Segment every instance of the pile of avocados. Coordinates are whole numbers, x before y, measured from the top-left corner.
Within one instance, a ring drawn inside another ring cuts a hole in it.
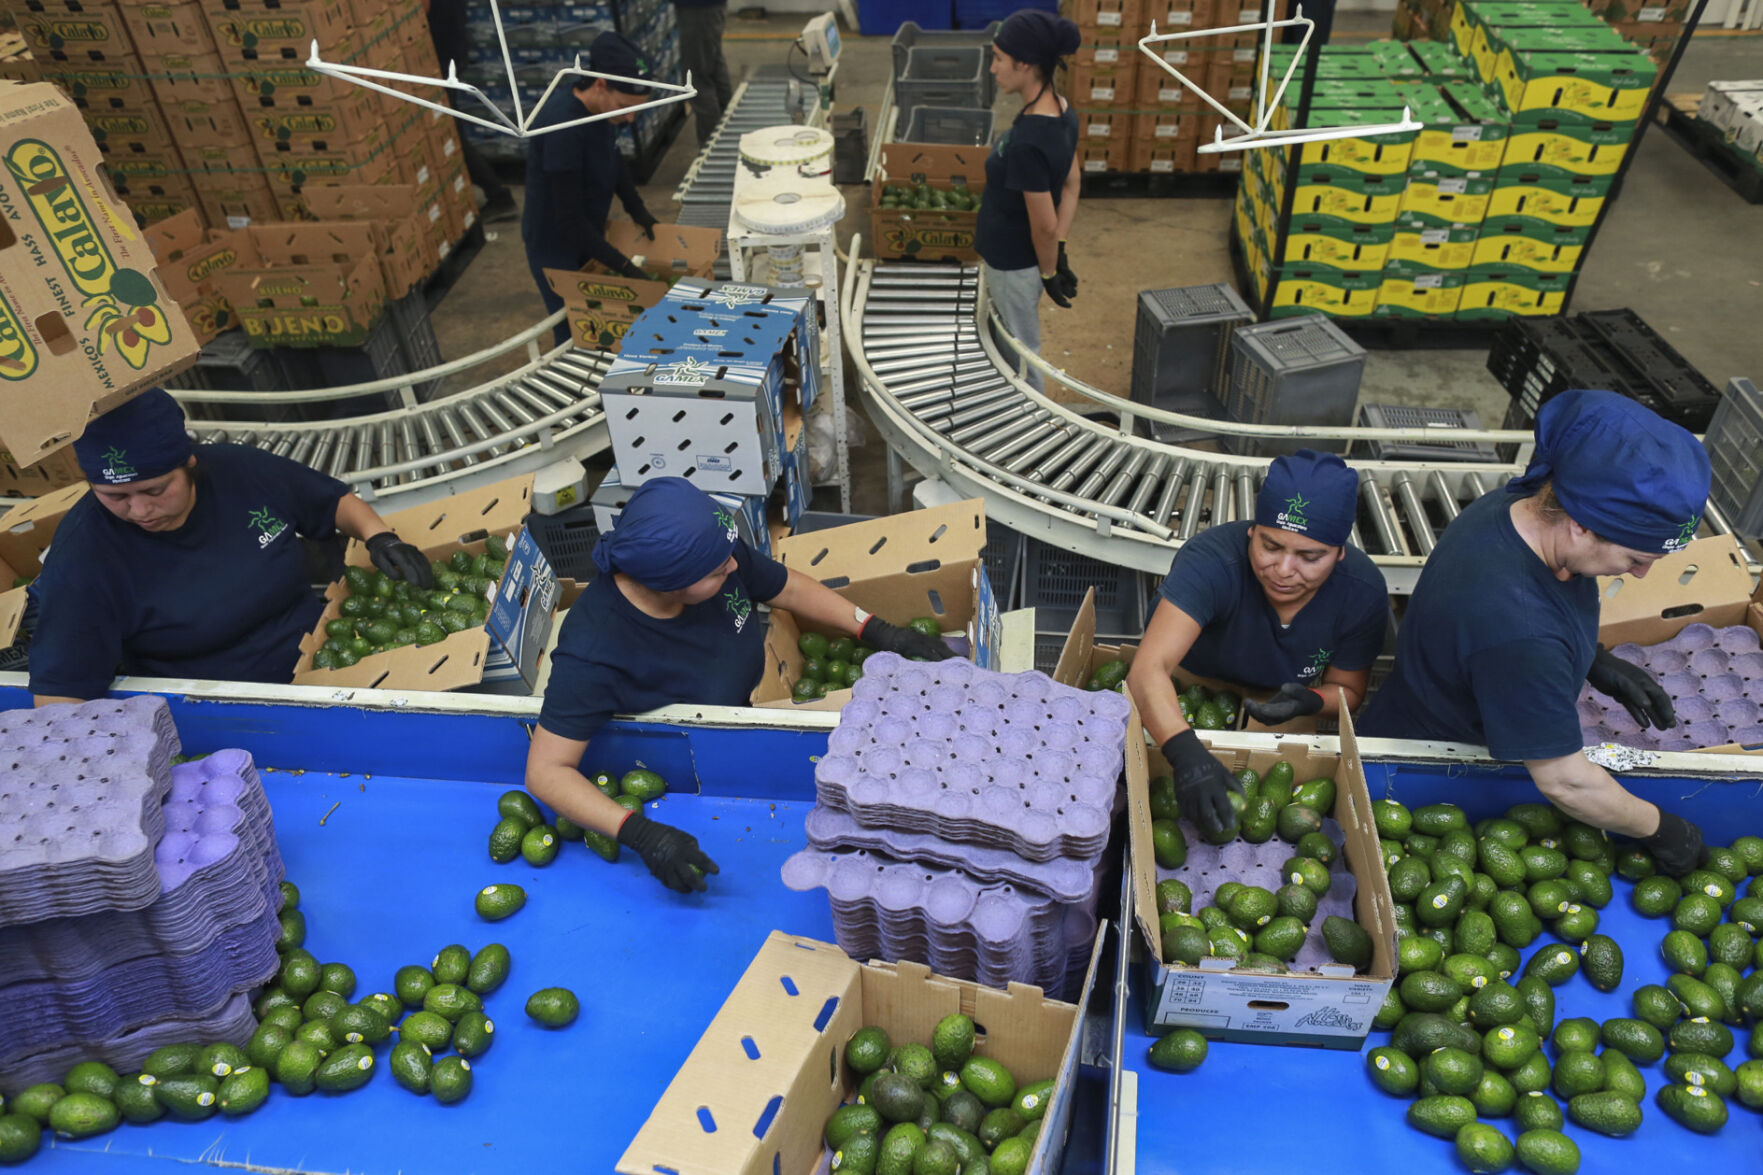
[[[504,792],[497,802],[498,820],[489,834],[488,849],[491,860],[502,865],[521,858],[534,867],[549,866],[556,858],[564,841],[580,841],[607,862],[617,862],[621,850],[616,838],[576,824],[560,814],[548,822],[543,811],[526,791],[515,789]],[[667,784],[658,773],[639,767],[619,776],[600,770],[586,777],[597,789],[626,809],[634,811],[666,794]]]
[[[1413,1100],[1406,1117],[1419,1130],[1454,1141],[1461,1161],[1472,1172],[1502,1171],[1515,1161],[1540,1175],[1565,1175],[1579,1168],[1578,1146],[1561,1131],[1565,1121],[1606,1136],[1625,1137],[1641,1128],[1650,1084],[1659,1110],[1691,1131],[1713,1133],[1728,1123],[1730,1101],[1763,1111],[1763,949],[1756,939],[1763,922],[1763,839],[1749,835],[1709,851],[1706,866],[1677,881],[1658,874],[1650,854],[1638,846],[1613,844],[1603,833],[1545,804],[1524,803],[1474,825],[1456,805],[1436,804],[1410,810],[1387,798],[1373,803],[1384,863],[1397,904],[1398,978],[1373,1026],[1391,1033],[1389,1044],[1369,1050],[1366,1072],[1383,1092]],[[1599,911],[1616,898],[1612,877],[1634,883],[1629,899],[1639,914],[1671,921],[1657,948],[1672,973],[1665,984],[1640,985],[1629,993],[1630,1016],[1555,1020],[1555,990],[1582,981],[1605,993],[1622,989],[1624,948],[1599,930]],[[1746,1058],[1734,1068],[1728,1062],[1742,1035]],[[1493,1122],[1510,1118],[1515,1139]],[[1659,1074],[1650,1083],[1641,1070],[1655,1066]]]
[[[804,660],[800,674],[792,686],[792,700],[798,703],[822,699],[830,692],[851,687],[862,675],[863,662],[877,650],[846,636],[829,637],[819,632],[804,632],[798,638],[798,648]],[[915,617],[906,627],[939,640],[943,634],[940,622],[934,617]]]
[[[915,1042],[895,1046],[884,1028],[868,1025],[853,1033],[844,1047],[847,1070],[860,1082],[854,1102],[840,1106],[824,1125],[825,1142],[832,1153],[831,1170],[839,1175],[1020,1175],[1027,1167],[1054,1089],[1051,1079],[1021,1085],[1006,1067],[990,1057],[975,1055],[975,1024],[969,1016],[954,1012],[936,1023],[929,1046]]]
[[[964,182],[956,182],[945,188],[933,187],[924,181],[914,184],[885,184],[878,207],[884,210],[896,209],[918,211],[956,211],[973,212],[979,209],[981,195],[970,190]]]
[[[20,1163],[38,1152],[45,1128],[68,1140],[93,1138],[126,1123],[143,1125],[162,1119],[191,1122],[250,1114],[266,1104],[275,1084],[287,1095],[344,1094],[368,1085],[382,1058],[376,1048],[390,1044],[383,1059],[399,1086],[447,1105],[462,1101],[472,1092],[473,1062],[492,1045],[495,1029],[483,1001],[507,981],[513,961],[507,946],[492,942],[474,953],[459,943],[442,948],[427,967],[413,964],[398,968],[391,988],[355,1000],[357,977],[346,963],[322,963],[303,947],[307,929],[297,886],[283,881],[279,939],[280,970],[253,1003],[259,1026],[243,1049],[229,1042],[188,1042],[160,1047],[145,1058],[138,1073],[122,1074],[99,1060],[74,1065],[61,1082],[30,1086],[8,1102],[0,1098],[0,1163]],[[576,1018],[580,1003],[568,988],[544,988],[528,997],[526,1013],[545,1028],[564,1028]]]
[[[394,580],[374,568],[352,566],[346,569],[343,581],[350,592],[339,603],[340,616],[326,623],[326,641],[313,657],[314,668],[331,669],[352,666],[363,657],[400,647],[433,645],[453,634],[486,623],[490,596],[504,573],[507,553],[503,538],[491,535],[482,553],[455,552],[446,563],[431,563],[436,588],[426,591],[404,580]]]

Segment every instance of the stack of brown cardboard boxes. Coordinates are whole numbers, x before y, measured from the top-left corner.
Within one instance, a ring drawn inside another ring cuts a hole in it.
[[[1068,96],[1079,116],[1079,157],[1085,173],[1145,172],[1163,174],[1240,170],[1241,159],[1233,154],[1195,154],[1199,143],[1210,140],[1223,118],[1140,51],[1137,43],[1154,25],[1159,33],[1187,32],[1252,23],[1262,19],[1261,0],[1064,0],[1061,12],[1078,24],[1084,41],[1073,60]],[[1246,116],[1252,107],[1257,39],[1253,32],[1155,44],[1157,54],[1233,112]]]
[[[196,208],[207,228],[236,228],[313,218],[308,192],[327,185],[412,185],[416,191],[408,209],[424,221],[428,250],[437,260],[468,231],[475,212],[452,119],[309,70],[304,65],[315,40],[326,61],[432,76],[440,74],[420,0],[2,0],[34,56],[31,68],[73,96],[103,150],[107,172],[121,197],[145,224]],[[0,76],[23,77],[28,67],[13,59],[0,64]]]

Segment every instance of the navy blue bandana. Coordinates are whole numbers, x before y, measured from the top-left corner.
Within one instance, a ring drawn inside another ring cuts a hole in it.
[[[123,485],[158,477],[185,464],[194,450],[185,429],[184,411],[163,388],[152,388],[89,423],[81,437],[73,441],[75,456],[88,481],[96,486]]]
[[[647,481],[635,491],[620,516],[614,530],[599,539],[591,556],[602,574],[623,573],[654,592],[682,590],[717,570],[732,554],[738,537],[733,517],[724,508],[684,478],[666,477]]]
[[[1255,520],[1258,525],[1290,531],[1331,546],[1343,546],[1348,542],[1355,519],[1359,479],[1339,456],[1305,449],[1273,461],[1258,494]]]

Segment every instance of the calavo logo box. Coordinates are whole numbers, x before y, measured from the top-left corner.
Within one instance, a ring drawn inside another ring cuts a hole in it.
[[[154,272],[152,251],[97,172],[101,153],[75,107],[51,84],[8,86],[0,110],[0,213],[9,243],[0,248],[0,446],[31,462],[70,442],[94,411],[104,411],[194,360],[198,346],[179,307],[167,297]]]

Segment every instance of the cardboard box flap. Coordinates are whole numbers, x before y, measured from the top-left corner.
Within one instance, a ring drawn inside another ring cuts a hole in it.
[[[419,186],[414,184],[383,185],[345,184],[341,185],[311,185],[301,190],[308,210],[322,221],[395,220],[407,219],[420,207]]]
[[[1062,648],[1052,676],[1058,682],[1079,689],[1083,689],[1090,673],[1090,662],[1095,636],[1095,590],[1092,586],[1087,589],[1069,634]]]
[[[886,178],[896,181],[915,181],[921,178],[927,183],[938,184],[959,180],[977,189],[984,186],[987,148],[949,145],[892,143],[880,146],[879,169]]]
[[[1686,547],[1655,562],[1644,579],[1632,576],[1601,577],[1598,582],[1600,596],[1599,639],[1608,646],[1630,642],[1648,645],[1668,640],[1686,625],[1699,622],[1721,627],[1743,624],[1748,605],[1755,599],[1763,602],[1763,587],[1754,591],[1745,558],[1736,540],[1729,534],[1691,541]]]
[[[967,500],[791,537],[779,544],[774,558],[835,588],[881,576],[893,576],[903,566],[907,575],[928,574],[951,564],[976,559],[987,542],[983,499]],[[821,567],[838,568],[838,574],[825,577]]]
[[[384,520],[404,540],[429,553],[436,547],[445,547],[449,552],[457,546],[482,540],[490,533],[507,534],[520,525],[531,509],[533,490],[533,474],[527,474],[467,492],[450,496],[437,502],[385,515]],[[348,562],[360,566],[371,566],[364,544],[353,540],[349,545]]]
[[[150,225],[142,231],[156,258],[162,264],[179,261],[186,251],[200,247],[206,243],[204,230],[199,211],[189,209]]]
[[[22,624],[25,611],[28,604],[28,587],[21,587],[0,593],[0,649],[5,649],[13,643]],[[4,565],[0,565],[0,570],[5,570]]]
[[[823,1147],[818,1128],[786,1138],[776,1110],[795,1093],[805,1098],[816,1092],[837,1102],[844,1042],[862,1023],[859,968],[837,948],[773,931],[674,1077],[615,1168],[626,1175],[653,1175],[660,1170],[685,1175],[765,1175],[773,1171],[812,1172]],[[823,1041],[830,1054],[827,1063],[808,1063]]]
[[[82,481],[7,510],[0,517],[0,561],[4,561],[16,576],[34,576],[40,571],[42,554],[50,545],[57,527],[68,511],[87,492],[88,486]]]

